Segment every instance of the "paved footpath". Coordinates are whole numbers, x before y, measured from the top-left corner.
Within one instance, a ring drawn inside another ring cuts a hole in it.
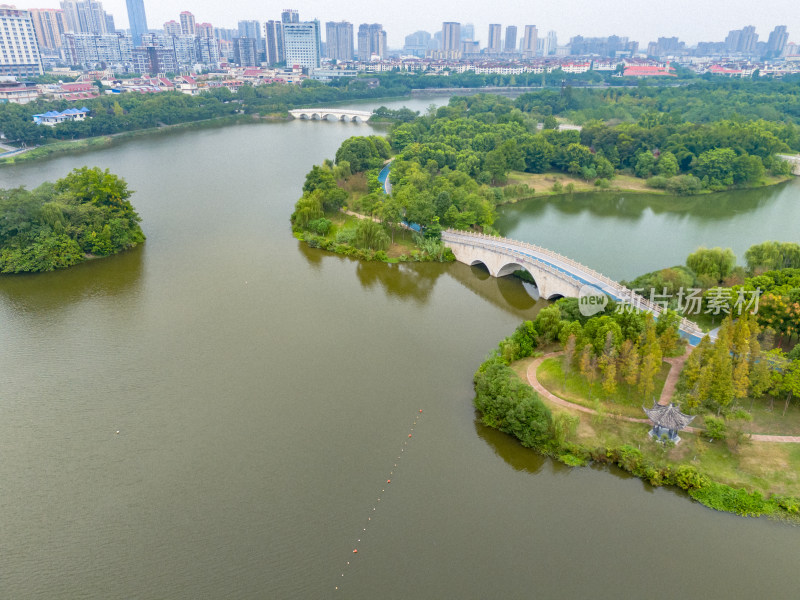
[[[529,383],[541,396],[554,404],[570,409],[579,411],[588,414],[597,414],[596,410],[573,403],[556,396],[546,389],[539,381],[537,377],[537,370],[544,360],[560,356],[563,352],[559,351],[546,354],[535,359],[529,366],[527,370],[527,378]],[[670,379],[674,379],[671,390],[666,397],[663,391],[659,403],[663,404],[668,403],[674,392],[674,387],[684,361],[689,353],[666,361],[673,365],[665,384],[665,390]],[[778,443],[800,443],[800,436],[789,436],[758,434],[751,434],[751,441]],[[628,422],[650,424],[649,419],[641,419],[619,415],[610,414],[611,417]],[[695,433],[702,433],[702,429],[687,426],[684,431]]]

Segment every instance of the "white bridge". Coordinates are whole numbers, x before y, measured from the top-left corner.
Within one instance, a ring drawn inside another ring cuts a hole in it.
[[[617,301],[640,310],[651,312],[657,319],[664,310],[663,306],[647,299],[605,276],[575,261],[550,250],[535,245],[509,239],[448,229],[442,232],[442,240],[453,252],[458,261],[470,265],[483,264],[492,276],[499,277],[509,275],[519,270],[526,270],[533,278],[541,298],[551,300],[561,297],[571,297],[580,298],[594,288]],[[695,323],[683,318],[680,324],[680,333],[696,346],[705,334]]]
[[[778,155],[778,157],[788,162],[792,165],[792,173],[795,175],[800,175],[800,155]]]
[[[306,109],[295,109],[288,111],[296,119],[321,120],[332,120],[354,122],[365,122],[369,120],[373,112],[366,111],[343,109],[312,108]]]

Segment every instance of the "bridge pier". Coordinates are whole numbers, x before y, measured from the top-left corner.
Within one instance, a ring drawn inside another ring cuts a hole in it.
[[[479,247],[447,241],[447,245],[453,252],[458,261],[471,266],[481,264],[485,266],[492,277],[502,277],[510,275],[519,270],[525,270],[531,275],[538,290],[540,298],[550,300],[559,297],[578,297],[581,284],[567,275],[559,273],[553,269],[548,269],[546,265],[533,260],[511,256],[501,251],[494,251],[484,247]]]

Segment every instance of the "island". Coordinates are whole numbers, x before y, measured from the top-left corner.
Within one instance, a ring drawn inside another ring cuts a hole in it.
[[[380,108],[380,117],[394,121],[386,139],[375,135],[351,137],[343,142],[333,159],[311,169],[292,217],[293,233],[310,245],[363,258],[394,261],[452,259],[445,249],[437,245],[443,227],[493,234],[497,207],[510,202],[593,191],[617,191],[662,194],[669,198],[772,185],[789,180],[794,164],[782,157],[800,152],[800,129],[787,105],[781,121],[735,118],[726,107],[742,101],[742,90],[691,86],[660,91],[567,90],[560,94],[547,90],[525,93],[513,99],[487,94],[451,98],[448,106],[431,107],[426,115]],[[679,101],[705,106],[714,99],[720,104],[719,112],[693,110],[697,122],[690,121],[679,111]],[[781,84],[759,88],[775,102],[786,93]],[[623,122],[611,115],[625,115]]]
[[[600,314],[588,315],[576,298],[564,298],[539,312],[534,320],[523,322],[475,372],[475,406],[483,424],[514,436],[521,444],[569,465],[612,464],[656,486],[675,486],[708,507],[747,516],[767,516],[800,522],[800,463],[796,450],[800,435],[795,403],[800,399],[800,244],[767,242],[753,246],[745,253],[746,266],[738,266],[730,249],[702,248],[687,258],[687,266],[671,267],[636,279],[637,288],[653,284],[668,306],[659,319],[612,300]],[[679,316],[670,306],[714,329],[692,348],[679,334]],[[697,291],[691,312],[677,301],[683,289]]]
[[[139,224],[141,220],[129,200],[131,193],[124,179],[99,168],[83,167],[72,171],[65,177],[54,182],[47,182],[32,190],[21,188],[0,190],[0,274],[51,271],[72,266],[90,259],[111,255],[134,247],[144,242],[145,236]]]
[[[564,266],[575,262],[532,247],[531,256],[545,271],[526,273],[522,255],[485,262],[491,276],[515,275],[535,281],[543,298],[556,301],[505,339],[475,374],[475,407],[483,424],[514,436],[523,445],[569,465],[612,464],[656,486],[675,486],[708,507],[747,516],[767,515],[800,522],[800,464],[794,451],[800,432],[794,417],[779,419],[775,400],[783,400],[783,413],[800,395],[800,350],[797,324],[800,320],[800,245],[768,241],[748,249],[743,267],[728,248],[699,248],[683,265],[640,276],[628,288],[649,288],[666,297],[662,309],[610,295],[601,314],[582,314],[579,298],[576,289],[587,282]],[[478,255],[452,245],[460,230],[483,246],[494,244],[496,208],[505,203],[593,191],[655,192],[678,204],[683,196],[711,197],[716,192],[777,184],[790,178],[793,165],[781,155],[800,151],[800,129],[788,112],[782,121],[727,119],[725,113],[694,111],[699,122],[686,121],[670,101],[679,98],[705,105],[710,99],[699,89],[661,90],[659,105],[650,93],[594,95],[594,108],[574,102],[570,94],[530,93],[511,99],[486,94],[451,99],[449,104],[416,116],[382,109],[382,118],[395,120],[386,139],[375,135],[351,137],[343,142],[333,159],[311,168],[291,218],[294,235],[308,245],[365,260],[482,262]],[[599,119],[623,97],[633,120]],[[581,127],[566,126],[552,115],[583,116]],[[568,287],[547,287],[560,278],[572,279]],[[698,312],[690,314],[684,301],[688,292]],[[513,239],[496,242],[517,252]],[[555,279],[545,281],[548,268]]]

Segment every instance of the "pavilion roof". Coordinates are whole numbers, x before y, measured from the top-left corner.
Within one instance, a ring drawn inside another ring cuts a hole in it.
[[[656,404],[651,409],[643,408],[649,419],[655,424],[668,429],[679,431],[686,427],[695,417],[687,415],[681,412],[677,406],[673,404],[665,405]]]

